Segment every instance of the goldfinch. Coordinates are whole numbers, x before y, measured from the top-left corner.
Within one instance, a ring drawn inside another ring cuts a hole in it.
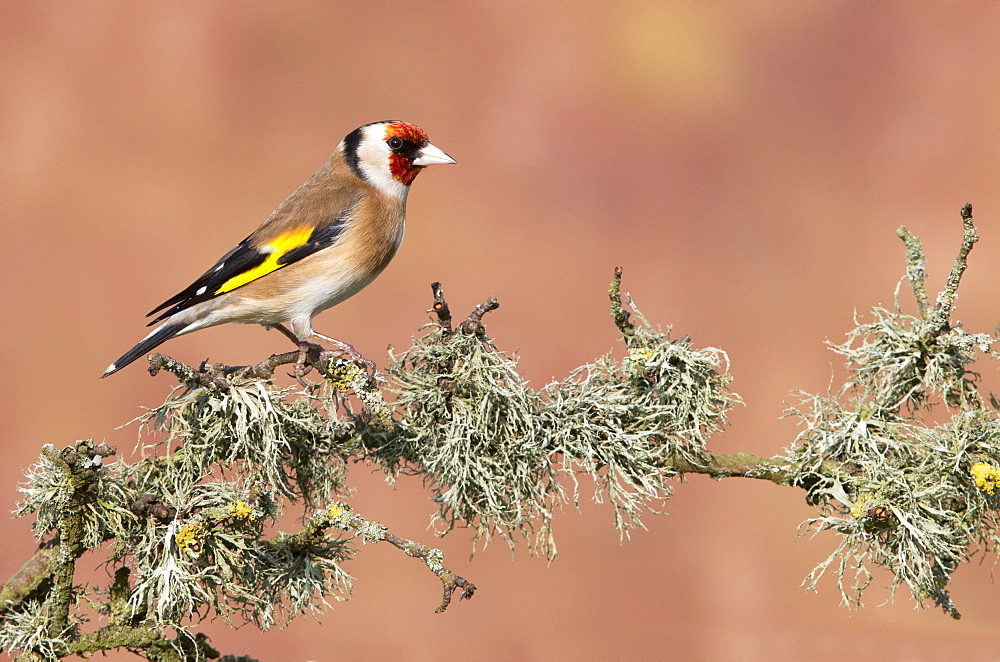
[[[311,318],[357,293],[380,275],[398,250],[404,234],[406,200],[410,185],[421,169],[429,165],[456,163],[449,155],[430,143],[425,132],[415,125],[398,121],[379,121],[359,127],[344,138],[325,165],[291,195],[258,228],[185,289],[146,315],[160,314],[148,326],[160,323],[151,333],[107,368],[102,378],[115,373],[169,339],[201,329],[230,322],[259,324],[284,331],[303,351],[312,336],[350,347],[314,332]],[[282,324],[290,323],[290,333]]]

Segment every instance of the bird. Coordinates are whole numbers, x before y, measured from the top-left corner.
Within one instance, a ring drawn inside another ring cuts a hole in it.
[[[105,369],[102,379],[115,373],[168,340],[209,327],[233,322],[277,328],[299,346],[301,368],[311,337],[329,341],[359,357],[353,347],[313,331],[312,317],[354,295],[373,281],[393,259],[404,237],[406,199],[413,180],[425,166],[457,162],[429,141],[426,133],[416,125],[394,119],[368,123],[347,134],[326,163],[310,178],[291,194],[263,223],[187,287],[152,310],[146,317],[157,315],[147,326],[158,325],[144,338]]]

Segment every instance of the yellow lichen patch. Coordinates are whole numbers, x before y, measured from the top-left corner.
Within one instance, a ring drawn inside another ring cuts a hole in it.
[[[393,420],[381,391],[370,384],[367,373],[354,363],[348,363],[329,368],[325,376],[331,385],[339,392],[353,391],[358,398],[376,417],[382,424],[389,427]]]
[[[201,522],[197,521],[193,521],[184,526],[176,535],[175,541],[179,548],[191,556],[197,557],[200,551],[200,543],[205,531]]]
[[[856,519],[861,519],[868,516],[868,512],[871,506],[876,500],[875,495],[871,493],[861,493],[856,500],[850,507],[850,514]]]
[[[281,257],[288,252],[305,244],[312,234],[314,228],[306,228],[289,232],[278,237],[262,248],[269,253],[264,262],[227,280],[214,294],[221,294],[233,290],[280,268],[286,265],[277,263]]]
[[[342,393],[351,390],[355,382],[359,376],[364,376],[363,372],[355,363],[346,363],[332,368],[327,372],[326,377],[333,387]]]
[[[628,359],[634,363],[639,364],[644,364],[651,360],[655,356],[655,352],[652,348],[638,347],[634,347],[629,349]]]
[[[992,496],[1000,483],[1000,469],[986,463],[977,463],[972,466],[970,474],[974,477],[977,488]]]
[[[326,511],[328,515],[332,518],[336,518],[341,516],[350,511],[350,509],[347,505],[342,503],[334,502],[327,507]]]
[[[244,501],[239,501],[229,504],[227,510],[227,514],[234,519],[247,520],[256,520],[257,517],[253,509]]]

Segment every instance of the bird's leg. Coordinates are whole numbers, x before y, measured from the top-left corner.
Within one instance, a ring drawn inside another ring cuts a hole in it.
[[[364,365],[371,375],[376,374],[376,365],[374,361],[366,358],[351,345],[346,343],[313,331],[312,337],[319,338],[334,345],[353,360]]]
[[[282,324],[278,323],[279,324],[267,325],[263,325],[267,330],[275,329],[279,331],[295,344],[298,346],[300,343],[299,339],[295,335],[295,334]]]

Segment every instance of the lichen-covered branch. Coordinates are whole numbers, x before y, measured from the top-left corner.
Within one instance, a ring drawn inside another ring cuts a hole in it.
[[[977,237],[969,205],[964,207],[962,245],[934,307],[927,300],[925,259],[919,239],[900,227],[918,317],[878,307],[832,350],[847,360],[848,376],[840,388],[823,395],[800,393],[789,411],[803,427],[791,446],[773,457],[712,453],[709,440],[728,424],[728,412],[741,398],[730,390],[729,358],[721,348],[700,348],[650,323],[621,289],[622,269],[616,267],[609,291],[612,320],[625,347],[622,359],[608,354],[537,390],[521,376],[516,358],[502,351],[488,338],[483,317],[500,305],[492,296],[455,327],[441,283],[433,283],[433,321],[377,382],[349,352],[312,347],[269,357],[253,366],[188,365],[162,355],[150,357],[150,373],[170,372],[179,384],[164,403],[140,418],[141,457],[131,464],[116,458],[114,448],[83,440],[59,452],[49,444],[27,475],[19,515],[34,515],[40,549],[0,591],[0,648],[23,651],[22,659],[50,660],[120,648],[138,651],[149,660],[200,660],[219,656],[192,627],[209,617],[267,629],[347,598],[351,579],[341,566],[354,556],[351,541],[387,542],[425,564],[443,583],[442,612],[456,595],[470,599],[477,587],[443,566],[440,550],[395,535],[348,507],[347,469],[358,460],[378,465],[390,481],[401,473],[420,474],[428,486],[440,534],[468,527],[477,546],[495,539],[555,558],[553,519],[561,506],[578,504],[589,485],[594,499],[611,503],[615,526],[622,534],[662,508],[683,475],[742,477],[800,489],[817,512],[805,528],[837,532],[839,543],[808,577],[809,587],[833,574],[845,603],[857,606],[877,567],[889,574],[892,589],[906,585],[917,603],[932,602],[954,617],[959,615],[946,589],[951,576],[977,549],[995,554],[1000,542],[1000,423],[971,366],[982,357],[996,358],[991,335],[966,332],[952,316],[958,287]],[[112,540],[111,564],[114,580],[99,591],[73,584],[76,561]],[[283,364],[314,369],[320,380],[301,389],[277,385],[274,372]],[[103,600],[106,625],[90,631],[76,604]],[[301,507],[305,522],[296,533],[267,536],[294,507]]]
[[[664,468],[679,474],[703,474],[715,479],[738,477],[765,480],[776,484],[806,488],[804,484],[796,484],[794,472],[790,472],[788,459],[779,457],[767,459],[759,457],[747,452],[732,455],[707,453],[702,456],[702,462],[695,464],[683,458],[678,458],[664,462]]]
[[[56,497],[61,504],[61,513],[57,514],[59,537],[55,543],[59,552],[52,556],[48,569],[51,573],[52,586],[49,590],[46,602],[50,610],[51,618],[49,624],[51,636],[59,637],[70,628],[69,613],[76,596],[73,583],[76,562],[86,549],[84,516],[86,508],[96,498],[93,489],[101,463],[100,458],[114,455],[116,451],[113,446],[96,445],[89,441],[82,441],[60,452],[50,445],[43,446],[42,452],[55,471],[61,474],[61,493]]]
[[[204,362],[197,369],[162,354],[155,353],[149,356],[149,373],[154,376],[161,370],[165,370],[175,375],[181,383],[192,386],[227,388],[237,381],[252,379],[265,380],[272,378],[276,369],[284,365],[296,365],[300,357],[299,350],[269,356],[258,364],[247,366],[229,366]],[[306,355],[305,365],[315,369],[317,373],[325,377],[335,377],[336,371],[351,362],[354,358],[346,351],[324,349],[314,344]]]
[[[112,625],[90,633],[86,633],[67,644],[60,654],[65,655],[76,655],[87,657],[90,653],[119,649],[124,649],[142,652],[146,659],[155,662],[185,662],[192,660],[219,659],[219,652],[209,645],[207,636],[200,634],[196,635],[193,639],[181,638],[170,640],[157,627],[149,626]]]

